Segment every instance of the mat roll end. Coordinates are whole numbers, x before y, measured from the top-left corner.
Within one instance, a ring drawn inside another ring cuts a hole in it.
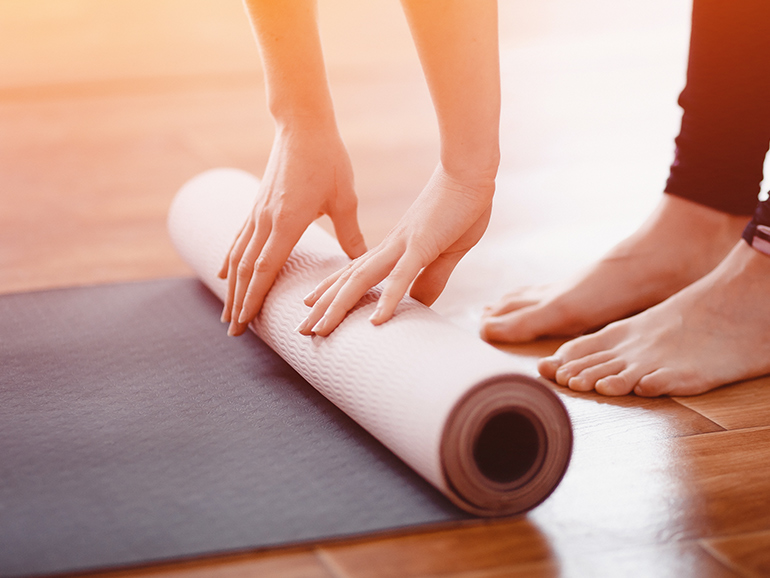
[[[537,506],[553,492],[565,474],[572,453],[572,430],[569,416],[563,404],[549,388],[531,376],[511,374],[497,377],[479,384],[468,392],[457,404],[448,419],[442,436],[441,451],[442,466],[451,498],[458,506],[471,513],[482,516],[506,516],[525,512]]]

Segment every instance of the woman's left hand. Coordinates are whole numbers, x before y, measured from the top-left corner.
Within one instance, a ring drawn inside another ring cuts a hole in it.
[[[439,165],[427,185],[397,225],[380,244],[323,281],[305,299],[305,304],[313,308],[298,329],[302,334],[326,336],[330,334],[369,289],[384,280],[382,293],[370,321],[377,326],[391,318],[398,304],[411,286],[410,295],[426,305],[432,304],[440,295],[457,263],[481,238],[488,224],[494,190],[494,178],[468,182],[451,176]]]

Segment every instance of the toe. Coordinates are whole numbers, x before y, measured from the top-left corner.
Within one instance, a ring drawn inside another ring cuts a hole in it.
[[[625,367],[625,363],[619,359],[613,358],[608,361],[586,368],[577,375],[569,379],[567,384],[570,389],[577,391],[589,391],[594,389],[597,382],[610,376],[619,374]]]
[[[638,378],[631,369],[626,369],[615,375],[609,375],[596,381],[594,389],[599,393],[606,396],[619,396],[629,394],[634,388],[638,382]]]
[[[508,342],[513,343],[530,341],[535,339],[539,336],[529,329],[527,319],[528,321],[527,309],[495,316],[486,316],[482,318],[481,331],[481,336],[488,341]]]
[[[604,363],[608,361],[612,358],[612,353],[608,351],[601,351],[590,355],[563,363],[558,369],[555,374],[555,381],[561,385],[568,386],[571,379],[577,376],[587,369]]]
[[[537,366],[539,374],[547,379],[555,381],[555,374],[563,362],[561,358],[554,355],[540,359]]]
[[[670,369],[662,368],[651,372],[640,379],[634,388],[634,394],[645,397],[656,397],[671,394],[677,380],[674,374]],[[676,389],[687,390],[683,395],[689,395],[693,393],[702,393],[699,391],[690,392],[686,387]]]
[[[564,360],[568,361],[588,356],[598,352],[609,350],[621,342],[625,333],[625,327],[619,322],[608,326],[601,330],[595,333],[578,337],[565,343],[555,352],[554,356],[559,357]]]
[[[559,335],[572,335],[571,323],[559,307],[549,306],[542,304],[534,304],[500,316],[486,317],[482,322],[482,336],[491,341],[518,342],[531,341],[541,337]]]
[[[526,294],[526,290],[522,290],[516,292],[510,293],[506,295],[498,302],[492,305],[485,307],[484,316],[500,316],[522,308],[536,304],[539,300],[532,297]]]

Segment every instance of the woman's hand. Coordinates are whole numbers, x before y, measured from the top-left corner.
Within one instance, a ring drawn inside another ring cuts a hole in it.
[[[370,288],[384,280],[382,293],[370,319],[376,326],[391,318],[398,304],[411,285],[410,296],[428,305],[432,304],[443,290],[450,275],[459,261],[480,239],[488,224],[494,190],[494,176],[470,182],[451,177],[440,164],[427,185],[404,216],[382,243],[325,280],[304,301],[312,308],[308,316],[298,329],[302,334],[327,336],[338,326],[348,312]]]
[[[313,308],[298,329],[303,334],[328,335],[371,287],[384,280],[382,293],[371,319],[376,325],[387,321],[411,285],[410,296],[430,305],[439,296],[456,264],[481,237],[488,223],[499,160],[500,79],[497,28],[497,6],[495,0],[402,0],[437,115],[441,142],[439,165],[427,185],[401,220],[381,244],[320,284],[304,301]]]
[[[228,335],[241,335],[260,310],[266,295],[293,248],[308,226],[319,216],[326,214],[332,219],[338,240],[343,250],[353,259],[367,251],[357,220],[357,199],[354,191],[352,169],[348,155],[336,129],[304,128],[300,129],[279,127],[260,189],[260,195],[230,250],[218,277],[228,279],[228,289],[221,321],[230,323]]]

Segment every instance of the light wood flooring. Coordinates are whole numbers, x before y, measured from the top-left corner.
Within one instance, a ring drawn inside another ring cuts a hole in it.
[[[165,233],[165,214],[174,192],[195,173],[217,166],[235,166],[260,174],[269,152],[273,124],[266,113],[258,54],[240,0],[4,0],[0,5],[0,293],[192,274],[176,255]],[[575,457],[562,484],[546,502],[524,517],[279,550],[266,551],[113,572],[112,576],[200,577],[279,576],[353,578],[399,576],[486,578],[511,576],[770,576],[770,379],[729,386],[699,397],[672,399],[605,398],[560,392],[575,422]],[[615,2],[611,0],[499,0],[503,84],[502,159],[494,217],[487,236],[462,264],[435,308],[474,331],[481,307],[515,286],[557,280],[591,261],[638,225],[657,200],[666,178],[679,118],[675,100],[683,84],[690,10],[687,0]],[[321,0],[322,30],[340,125],[355,167],[362,223],[370,245],[382,238],[430,175],[438,154],[435,121],[406,25],[396,0]],[[512,349],[532,362],[559,344],[547,341]]]

